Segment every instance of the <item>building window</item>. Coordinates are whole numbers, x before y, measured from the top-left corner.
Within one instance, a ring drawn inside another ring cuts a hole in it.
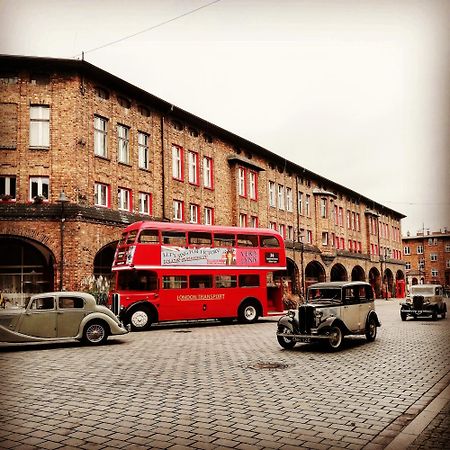
[[[39,106],[30,106],[30,144],[29,144],[31,148],[49,148],[50,144],[49,142],[50,136],[50,109],[48,105],[41,105]]]
[[[288,240],[293,241],[294,239],[294,231],[293,226],[288,225],[287,227],[286,238]]]
[[[269,181],[269,206],[274,207],[276,206],[275,193],[275,183],[271,181]]]
[[[284,210],[285,208],[285,191],[284,186],[280,185],[279,184],[277,188],[278,196],[278,207],[280,210]]]
[[[16,198],[16,177],[14,176],[0,176],[0,199],[9,200],[15,200]]]
[[[173,220],[178,221],[183,221],[183,212],[184,208],[183,201],[175,200],[173,202]]]
[[[145,133],[141,132],[138,132],[138,162],[139,168],[147,170],[149,170],[149,146],[148,148],[149,135]]]
[[[95,88],[95,92],[98,97],[102,99],[107,100],[110,98],[110,94],[108,90],[102,87],[98,86]]]
[[[450,259],[449,259],[447,260],[446,261],[446,268],[450,268]]]
[[[445,252],[450,252],[450,244],[446,244],[445,247]]]
[[[432,269],[431,271],[431,275],[433,278],[437,278],[438,276],[438,270],[436,269]]]
[[[198,185],[198,180],[199,176],[198,171],[199,171],[198,162],[198,153],[192,151],[188,151],[188,175],[189,183],[194,185]]]
[[[258,217],[256,216],[251,216],[250,219],[249,226],[253,228],[258,228]]]
[[[30,193],[29,200],[32,201],[37,197],[41,197],[45,200],[49,200],[49,177],[30,177]]]
[[[98,116],[94,116],[94,154],[106,158],[107,156],[107,136],[108,120],[104,118]]]
[[[405,265],[405,269],[408,270],[412,269],[411,268],[411,263],[407,262]]]
[[[425,262],[423,258],[419,260],[418,263],[418,268],[423,270],[425,266]]]
[[[257,200],[257,173],[253,171],[249,171],[249,198],[252,200]]]
[[[182,148],[174,145],[172,147],[172,168],[173,178],[180,181],[183,181],[183,173],[182,152]]]
[[[360,214],[358,213],[356,213],[356,229],[357,231],[361,231],[360,218]]]
[[[122,125],[117,125],[118,143],[118,160],[120,163],[129,164],[130,160],[129,149],[129,128]]]
[[[275,222],[271,221],[269,223],[269,228],[273,230],[277,230],[277,226]]]
[[[195,224],[199,223],[199,205],[195,204],[190,204],[189,207],[189,222],[191,223],[195,223]]]
[[[303,193],[299,191],[298,194],[298,214],[303,215]]]
[[[204,210],[204,224],[207,225],[213,225],[214,223],[214,212],[213,208],[209,207],[205,207]]]
[[[152,211],[151,195],[148,193],[139,192],[139,212],[140,214],[151,215]]]
[[[437,261],[438,259],[438,255],[434,253],[430,254],[430,260],[433,261]]]
[[[310,195],[307,194],[305,200],[305,215],[308,217],[310,217]]]
[[[203,157],[203,185],[205,188],[212,189],[213,187],[213,162],[211,158],[207,157]]]
[[[403,250],[404,255],[410,255],[411,253],[410,248],[409,246],[405,246]]]
[[[350,210],[347,210],[346,212],[347,228],[347,229],[351,229],[351,215]]]
[[[293,210],[293,197],[292,190],[290,187],[286,187],[286,210],[290,212],[294,211]]]
[[[307,230],[306,235],[307,240],[306,238],[307,245],[308,244],[312,244],[313,241],[312,232],[311,230]]]
[[[423,254],[423,247],[422,245],[418,245],[417,248],[417,254]]]
[[[118,188],[118,208],[119,210],[130,211],[131,209],[131,192],[129,189],[123,188]]]
[[[286,239],[286,228],[285,224],[279,224],[279,232],[283,238],[284,239]]]
[[[95,206],[109,207],[109,186],[105,184],[101,183],[95,183],[94,200]]]
[[[244,197],[248,196],[247,195],[246,188],[246,172],[244,168],[240,167],[238,169],[238,190],[239,196]]]
[[[320,210],[321,218],[326,218],[327,216],[327,202],[326,198],[321,198],[320,201]]]
[[[239,215],[239,226],[242,227],[247,227],[247,214],[241,213]]]

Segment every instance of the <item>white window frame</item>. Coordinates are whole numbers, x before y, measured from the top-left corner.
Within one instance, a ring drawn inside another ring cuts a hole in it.
[[[283,210],[285,209],[285,190],[283,185],[278,184],[277,187],[277,199],[278,209]]]
[[[125,164],[130,164],[129,138],[130,134],[130,128],[124,125],[118,124],[117,127],[118,151],[118,162]]]
[[[238,167],[238,192],[239,196],[244,197],[248,196],[247,195],[246,188],[246,172],[245,168],[241,167]]]
[[[3,188],[1,192],[0,191],[0,195],[10,196],[12,201],[16,199],[17,191],[17,177],[15,176],[3,176],[3,174],[0,178],[3,182]],[[12,183],[13,179],[15,181]]]
[[[213,225],[214,217],[214,212],[213,208],[209,207],[205,207],[204,210],[204,224],[207,225]]]
[[[305,211],[306,217],[310,217],[310,195],[308,194],[306,194],[305,201]]]
[[[50,107],[47,105],[30,105],[30,129],[29,144],[30,148],[44,148],[46,149],[50,147]]]
[[[286,187],[286,209],[288,212],[292,212],[293,210],[293,197],[292,188],[288,187]]]
[[[198,185],[198,153],[190,150],[188,152],[188,179],[189,183],[194,185]]]
[[[250,216],[249,225],[249,227],[254,228],[258,228],[258,217],[256,216]]]
[[[240,213],[239,216],[239,226],[242,227],[247,227],[247,214],[244,213]]]
[[[127,211],[131,211],[131,190],[127,188],[123,188],[119,187],[118,190],[118,209],[120,210]]]
[[[44,201],[48,201],[50,194],[50,180],[48,176],[32,176],[29,180],[29,200],[32,201],[34,200],[34,197],[38,196],[43,197]],[[47,190],[47,195],[45,195],[45,190]]]
[[[248,173],[249,177],[249,198],[252,200],[257,200],[257,173],[253,171],[249,171]]]
[[[433,278],[437,278],[439,276],[439,272],[438,269],[431,269],[431,275]]]
[[[298,213],[299,215],[303,215],[303,192],[299,191],[298,192]]]
[[[308,244],[312,244],[313,239],[312,238],[312,232],[311,230],[307,230],[306,232],[307,242]]]
[[[149,162],[149,134],[139,131],[138,134],[138,165],[140,169],[149,170],[150,165]]]
[[[321,218],[327,218],[327,199],[325,198],[321,198],[320,200],[320,204]]]
[[[417,254],[423,254],[423,245],[418,245],[417,248]]]
[[[328,232],[322,232],[322,246],[328,246]]]
[[[435,253],[431,253],[430,256],[430,261],[437,261],[438,259],[438,255]]]
[[[292,241],[294,240],[294,230],[293,226],[289,225],[287,227],[286,239]]]
[[[200,213],[199,205],[190,203],[192,204],[189,204],[189,223],[193,223],[196,224],[200,223],[200,217],[199,211]]]
[[[279,224],[278,231],[279,229],[279,232],[283,238],[284,239],[286,239],[286,225],[284,224]]]
[[[275,182],[271,181],[269,181],[269,187],[268,185],[269,193],[269,206],[272,207],[276,207],[276,199],[275,186]]]
[[[102,183],[95,183],[94,188],[94,203],[96,206],[107,207],[109,206],[109,185]]]
[[[176,221],[183,221],[184,215],[184,210],[183,212],[184,206],[184,202],[179,200],[173,200],[173,220]]]
[[[94,155],[102,157],[106,159],[108,155],[107,150],[107,143],[108,123],[108,119],[100,116],[94,115]]]
[[[140,214],[151,215],[151,206],[152,208],[151,201],[151,194],[142,192],[139,192],[139,212]]]
[[[205,188],[212,189],[213,187],[213,163],[212,158],[204,156],[203,159],[203,185]]]
[[[172,175],[174,179],[181,181],[183,181],[183,171],[182,156],[183,152],[181,147],[174,145],[172,147]]]

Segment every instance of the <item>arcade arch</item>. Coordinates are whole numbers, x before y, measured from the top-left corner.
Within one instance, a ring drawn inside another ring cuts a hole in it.
[[[330,281],[346,281],[348,280],[348,276],[346,268],[345,268],[342,264],[338,263],[334,265],[333,266],[330,272]]]
[[[308,263],[305,269],[305,286],[306,288],[310,285],[317,282],[322,282],[326,281],[326,275],[324,267],[320,263],[316,261],[311,261],[313,262]]]
[[[365,272],[363,268],[361,266],[357,265],[352,269],[351,276],[351,281],[365,281]]]

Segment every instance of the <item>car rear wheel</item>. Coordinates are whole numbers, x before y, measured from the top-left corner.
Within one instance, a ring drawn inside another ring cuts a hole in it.
[[[295,346],[295,342],[293,338],[291,338],[284,336],[277,336],[278,344],[279,342],[280,346],[286,349],[291,349]],[[278,332],[282,334],[292,334],[292,330],[289,328],[285,326],[281,326],[280,328],[279,326]]]
[[[336,351],[340,349],[343,343],[343,340],[344,336],[342,330],[339,326],[335,325],[337,326],[332,326],[329,331],[329,336],[330,336],[327,342],[329,350]]]
[[[150,312],[148,310],[141,308],[132,311],[129,316],[129,322],[131,326],[131,331],[144,331],[149,329],[152,323],[151,316]]]
[[[370,317],[368,321],[366,328],[366,332],[365,333],[367,341],[371,342],[375,340],[377,333],[377,325],[376,321],[374,317]],[[406,316],[405,319],[406,321]]]
[[[108,329],[106,325],[102,322],[98,321],[92,321],[87,324],[84,330],[83,337],[83,342],[84,342],[90,345],[97,345],[104,344],[108,337]]]

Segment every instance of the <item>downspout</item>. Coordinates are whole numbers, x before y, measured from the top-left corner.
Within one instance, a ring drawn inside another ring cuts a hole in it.
[[[164,146],[165,136],[165,126],[164,128],[165,120],[165,116],[162,112],[160,121],[161,135],[161,150],[162,172],[161,180],[162,184],[162,219],[165,221],[170,221],[166,215],[166,198],[165,179],[166,179],[165,175],[166,171],[165,162],[165,150]],[[172,104],[167,114],[168,115],[173,111],[174,107]]]

